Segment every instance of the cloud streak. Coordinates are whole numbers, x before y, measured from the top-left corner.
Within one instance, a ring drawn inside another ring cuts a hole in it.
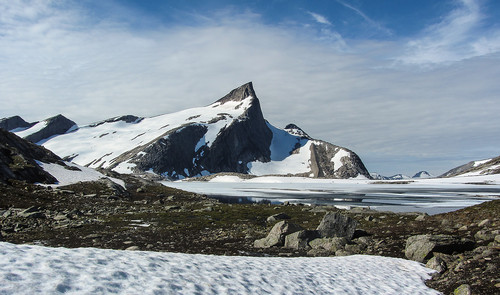
[[[386,28],[378,22],[375,21],[366,15],[364,12],[357,8],[343,1],[339,0],[336,1],[345,7],[353,11],[362,18],[374,28],[383,33],[389,36],[392,35],[392,31]]]
[[[332,25],[330,21],[325,17],[322,15],[312,12],[309,11],[308,13],[313,17],[315,21],[321,24],[328,25]]]
[[[456,2],[456,7],[438,23],[431,25],[422,32],[421,36],[408,42],[406,48],[406,54],[398,58],[398,61],[405,64],[428,65],[454,62],[478,56],[499,52],[500,50],[500,30],[497,28],[488,29],[483,33],[485,29],[481,26],[485,16],[481,11],[481,7],[478,1],[470,0],[461,0]]]
[[[403,172],[409,175],[425,168],[436,174],[469,160],[497,155],[500,138],[497,128],[500,124],[496,104],[500,90],[496,77],[500,76],[499,53],[489,54],[480,59],[468,59],[455,64],[423,71],[419,68],[389,66],[391,61],[407,44],[403,42],[370,41],[353,43],[351,52],[333,50],[331,45],[316,41],[317,37],[262,23],[255,13],[238,14],[232,11],[204,15],[203,25],[146,28],[137,30],[117,20],[95,18],[80,7],[64,7],[43,1],[30,5],[31,11],[23,10],[24,4],[16,5],[3,3],[0,28],[4,35],[0,36],[0,98],[2,103],[0,118],[17,114],[30,121],[39,120],[61,113],[81,124],[125,114],[151,116],[209,104],[243,83],[253,81],[266,118],[280,128],[293,121],[312,136],[351,148],[360,155],[370,169],[386,174]],[[405,162],[404,168],[397,164]]]

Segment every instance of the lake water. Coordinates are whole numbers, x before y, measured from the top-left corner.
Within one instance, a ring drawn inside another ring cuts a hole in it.
[[[372,182],[351,182],[335,183],[323,181],[304,182],[300,181],[294,182],[292,178],[289,182],[278,182],[280,183],[251,181],[237,182],[163,182],[165,185],[196,193],[203,194],[216,198],[225,202],[234,203],[262,202],[281,203],[287,201],[291,203],[326,205],[333,205],[340,208],[359,207],[369,207],[376,210],[399,212],[424,212],[430,214],[435,214],[453,211],[487,201],[500,198],[500,185],[450,184],[428,183],[424,182],[412,184],[376,184]]]

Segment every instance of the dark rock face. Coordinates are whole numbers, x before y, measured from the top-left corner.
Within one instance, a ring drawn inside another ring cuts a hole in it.
[[[133,157],[131,162],[137,164],[136,168],[141,171],[152,169],[155,173],[162,174],[176,180],[180,176],[186,177],[203,174],[203,170],[211,173],[226,172],[248,173],[247,163],[258,160],[264,162],[270,161],[270,146],[272,138],[272,133],[267,126],[261,111],[260,104],[253,90],[252,83],[248,83],[234,90],[216,102],[223,104],[229,101],[241,101],[252,95],[251,106],[234,122],[226,128],[222,129],[210,147],[205,145],[196,150],[196,146],[208,130],[206,126],[195,123],[186,125],[178,129],[170,131],[143,150],[147,155]]]
[[[353,178],[362,175],[370,179],[371,177],[368,171],[357,154],[347,149],[325,142],[319,141],[321,144],[313,144],[311,148],[312,156],[311,167],[315,177],[338,178]],[[341,158],[342,166],[340,167],[336,167],[334,162],[331,160],[340,149],[346,151],[349,155]]]
[[[5,118],[0,120],[0,128],[2,128],[8,131],[10,131],[17,128],[28,128],[32,126],[37,123],[29,123],[27,122],[19,116],[12,116],[14,117]]]
[[[35,143],[39,143],[41,141],[49,138],[55,135],[65,134],[69,129],[76,125],[76,123],[72,121],[61,115],[57,115],[46,120],[46,127],[37,132],[25,137],[25,139]]]
[[[95,127],[101,125],[105,123],[110,123],[114,122],[123,121],[126,123],[138,123],[144,119],[145,118],[135,116],[133,115],[123,115],[125,116],[120,116],[112,118],[102,121],[89,125],[91,127]]]
[[[271,153],[269,147],[272,140],[272,132],[268,127],[262,114],[259,102],[255,95],[251,106],[242,116],[243,120],[235,122],[228,127],[221,131],[212,145],[206,152],[207,156],[201,161],[201,165],[208,168],[207,170],[213,173],[222,172],[231,172],[248,173],[247,163],[253,161],[269,162]],[[235,97],[236,101],[240,98]]]
[[[199,160],[203,155],[204,150],[200,149],[195,152],[195,148],[197,144],[207,131],[207,127],[198,125],[189,125],[169,132],[162,138],[157,141],[143,150],[146,154],[132,161],[137,164],[137,168],[142,171],[152,169],[155,173],[167,175],[172,178],[177,178],[181,175],[185,177],[198,174],[203,170],[203,166],[197,165]]]
[[[25,140],[7,131],[0,129],[0,182],[7,182],[8,179],[23,180],[33,183],[37,182],[46,183],[54,183],[58,180],[43,170],[36,162],[36,160],[48,163],[56,163],[64,165],[60,158],[48,150]]]
[[[348,239],[348,240],[352,239],[358,223],[357,221],[347,216],[334,212],[326,213],[317,229],[321,237],[325,238],[344,237]]]

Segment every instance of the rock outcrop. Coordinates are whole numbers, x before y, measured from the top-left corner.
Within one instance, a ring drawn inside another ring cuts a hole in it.
[[[32,183],[38,182],[45,183],[54,183],[58,181],[51,175],[43,170],[37,163],[38,160],[47,163],[56,163],[65,166],[61,159],[48,150],[21,138],[7,131],[0,129],[0,182],[6,182],[11,179],[18,180],[23,180]]]
[[[63,134],[73,128],[76,128],[76,123],[59,114],[55,116],[38,123],[34,126],[32,128],[39,124],[45,124],[45,126],[39,130],[35,132],[24,137],[25,139],[35,143],[48,139],[53,136]]]
[[[30,127],[37,123],[38,122],[30,123],[27,122],[19,116],[12,116],[14,117],[4,118],[0,120],[0,128],[2,128],[8,131],[14,130],[17,129],[25,129]]]

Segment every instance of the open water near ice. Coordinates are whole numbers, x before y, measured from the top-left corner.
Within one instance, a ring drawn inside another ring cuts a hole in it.
[[[398,212],[424,212],[428,214],[436,214],[453,211],[487,201],[500,198],[500,185],[448,184],[385,184],[363,183],[305,183],[297,182],[281,183],[231,182],[164,182],[165,185],[197,193],[204,194],[228,203],[243,203],[262,202],[281,203],[287,201],[291,203],[326,205],[333,205],[341,208],[360,207],[369,207],[376,210]]]

